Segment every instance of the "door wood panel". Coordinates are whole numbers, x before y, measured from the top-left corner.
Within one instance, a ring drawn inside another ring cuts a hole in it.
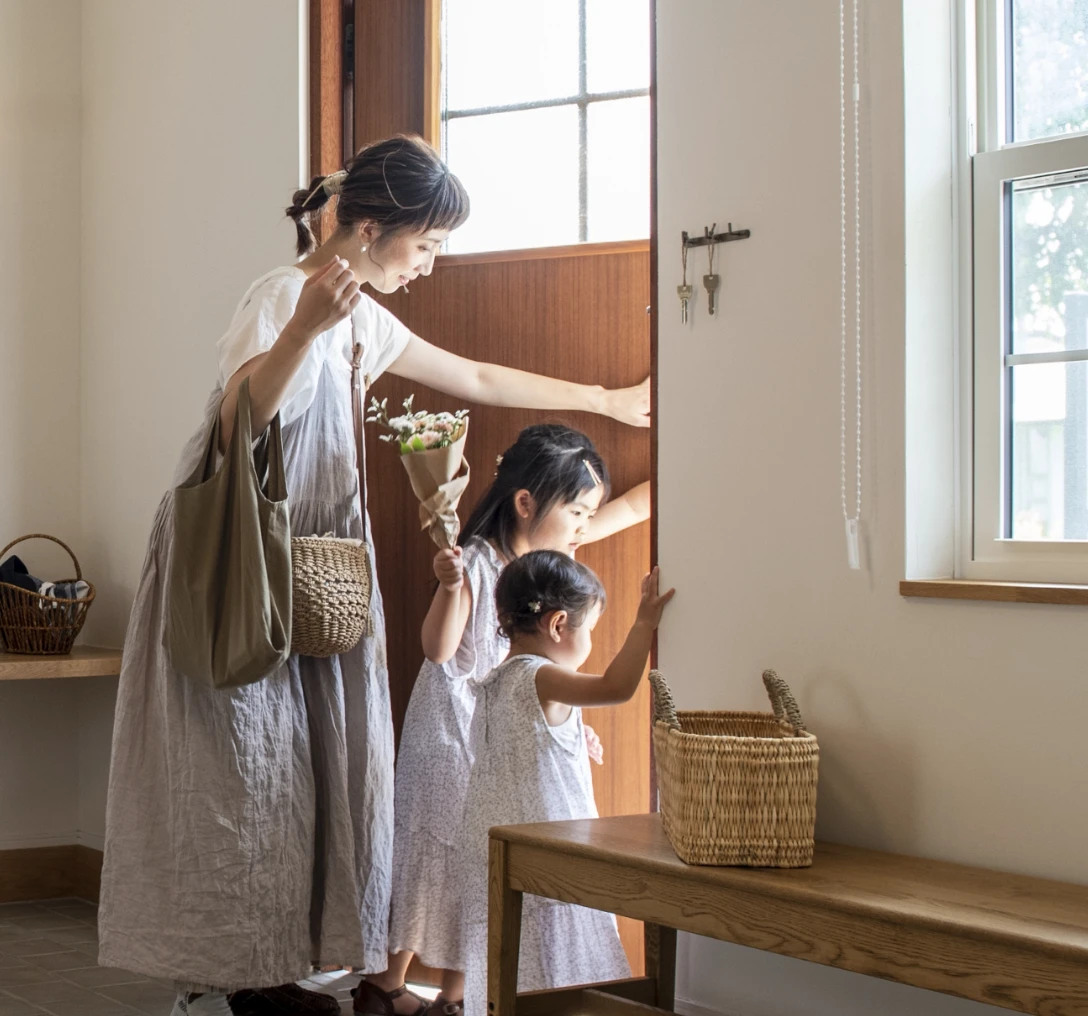
[[[398,293],[380,300],[417,334],[462,355],[577,381],[614,387],[635,384],[649,372],[649,254],[642,252],[471,264],[445,264],[439,257],[432,277],[414,281],[409,295]],[[419,631],[433,591],[432,559],[436,548],[418,528],[417,504],[397,454],[372,431],[368,436],[368,463],[378,574],[386,605],[391,692],[398,733],[422,656]],[[589,433],[609,465],[614,493],[650,477],[650,431],[634,429],[596,415],[473,407],[466,452],[474,473],[460,510],[463,519],[493,477],[495,457],[514,441],[520,428],[544,420],[564,423]],[[624,706],[586,710],[586,721],[598,731],[606,749],[605,766],[593,768],[595,794],[601,815],[627,814],[649,810],[649,689],[644,682],[635,698]],[[649,567],[649,527],[648,523],[581,550],[580,559],[599,574],[608,592],[608,606],[595,631],[594,650],[586,669],[603,667],[620,647],[637,607],[641,577]],[[414,390],[417,408],[453,410],[460,407],[448,397],[388,375],[376,381],[371,393],[395,405]],[[641,930],[625,923],[622,934],[634,965],[642,965]]]
[[[377,298],[419,335],[464,356],[611,388],[639,383],[650,371],[650,257],[648,244],[624,244],[523,253],[438,258],[433,276],[413,282],[411,293]],[[433,138],[434,106],[427,101],[426,82],[434,77],[435,52],[427,46],[438,0],[339,0],[311,0],[312,7],[323,7],[326,38],[339,18],[354,25],[354,59],[344,71],[354,77],[335,117],[325,112],[319,139],[322,172],[336,143],[355,148],[398,132],[414,132]],[[433,589],[433,543],[418,530],[416,502],[395,451],[368,433],[368,469],[378,572],[386,608],[392,706],[397,737],[422,657],[420,629]],[[585,431],[598,445],[610,468],[614,494],[650,477],[651,434],[593,415],[474,407],[466,453],[474,472],[460,512],[463,519],[492,478],[495,456],[512,443],[521,427],[538,422],[562,422]],[[650,694],[644,682],[634,700],[621,707],[586,711],[586,721],[598,731],[605,748],[605,766],[593,768],[595,795],[602,816],[640,812],[650,809]],[[589,668],[603,666],[620,646],[637,606],[640,583],[650,561],[650,526],[644,525],[582,550],[580,558],[600,575],[609,595],[608,608],[597,627]],[[386,375],[369,393],[396,404],[414,390],[417,408],[460,409],[450,398]],[[636,974],[642,971],[644,954],[641,924],[620,918],[621,935]],[[319,80],[325,100],[311,107],[317,117],[335,97],[334,72]],[[426,979],[427,972],[415,967],[411,976]]]

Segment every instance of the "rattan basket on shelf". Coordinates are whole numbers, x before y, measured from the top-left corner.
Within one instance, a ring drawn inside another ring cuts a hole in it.
[[[711,711],[676,711],[669,688],[658,670],[649,674],[654,691],[654,721],[653,738],[661,811],[665,833],[678,856],[686,863],[712,865],[803,867],[812,864],[819,748],[815,737],[806,731],[800,712],[787,684],[769,669],[762,676],[775,713]]]
[[[12,584],[0,582],[0,647],[8,652],[29,655],[64,655],[70,653],[85,621],[89,608],[95,597],[94,586],[89,584],[87,596],[77,599],[66,599],[42,595]],[[0,561],[16,545],[32,539],[50,540],[64,549],[72,559],[76,574],[75,579],[63,580],[69,582],[83,580],[79,562],[72,550],[61,540],[45,534],[30,534],[13,541],[0,551]]]

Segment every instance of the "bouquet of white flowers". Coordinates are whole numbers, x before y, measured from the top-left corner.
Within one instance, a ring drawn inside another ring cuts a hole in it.
[[[413,395],[403,401],[403,414],[389,418],[386,399],[379,402],[372,397],[367,422],[376,423],[387,431],[379,439],[397,444],[414,492],[419,500],[421,528],[429,530],[431,537],[440,548],[453,549],[456,545],[461,524],[455,511],[470,479],[469,465],[463,454],[468,427],[468,410],[446,413],[413,412]]]

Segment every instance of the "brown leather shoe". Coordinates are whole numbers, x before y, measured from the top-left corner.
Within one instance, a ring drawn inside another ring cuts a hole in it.
[[[375,1016],[400,1016],[395,1007],[395,1000],[405,995],[410,995],[419,1005],[409,1012],[409,1016],[426,1016],[430,1010],[430,1002],[412,993],[404,984],[390,992],[384,991],[368,981],[362,980],[357,988],[353,990],[353,1013]]]
[[[339,1002],[335,997],[303,988],[297,984],[291,983],[280,986],[256,990],[244,990],[233,994],[228,998],[234,1016],[339,1016],[341,1010]]]

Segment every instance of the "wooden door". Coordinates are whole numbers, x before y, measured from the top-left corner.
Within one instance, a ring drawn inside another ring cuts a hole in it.
[[[650,254],[647,242],[438,257],[432,277],[415,280],[410,293],[376,297],[415,333],[460,355],[575,381],[619,388],[639,383],[650,371]],[[397,737],[422,658],[419,631],[433,591],[433,544],[418,528],[417,504],[397,455],[372,432],[368,436],[368,471],[378,573],[385,602],[392,706]],[[424,133],[434,111],[425,98],[429,51],[424,40],[435,15],[432,0],[369,0],[354,7],[354,60],[344,73],[354,72],[354,147],[399,132]],[[560,422],[584,431],[594,440],[609,466],[615,494],[650,477],[650,434],[592,414],[539,412],[472,406],[467,455],[474,473],[460,510],[462,520],[493,478],[496,456],[513,442],[521,428],[537,422]],[[645,682],[634,699],[622,707],[586,710],[586,721],[598,731],[605,748],[605,766],[593,768],[596,799],[602,816],[646,812],[650,803],[649,689]],[[638,603],[641,577],[649,567],[650,533],[646,524],[581,550],[580,559],[599,574],[608,591],[608,608],[597,627],[588,668],[603,667],[620,647]],[[388,375],[376,381],[371,394],[394,405],[413,392],[417,409],[461,409],[447,396]],[[330,171],[338,146],[335,117],[324,113],[324,140],[315,136],[315,150],[324,153],[315,171]],[[621,919],[621,936],[636,973],[644,966],[641,924]],[[327,25],[344,15],[342,0],[313,0],[325,5]],[[337,92],[326,74],[325,95]]]

